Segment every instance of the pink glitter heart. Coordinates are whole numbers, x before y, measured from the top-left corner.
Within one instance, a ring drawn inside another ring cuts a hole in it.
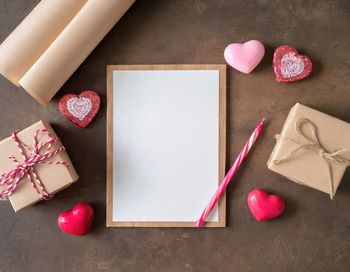
[[[283,45],[276,48],[273,58],[273,63],[276,81],[281,82],[291,82],[295,81],[300,80],[309,76],[312,70],[312,63],[309,57],[299,54],[296,49],[288,45]]]
[[[77,95],[75,94],[67,94],[62,97],[59,102],[58,105],[60,111],[65,118],[72,122],[80,128],[84,128],[88,126],[92,121],[96,115],[100,108],[100,98],[98,94],[94,91],[90,90],[86,90]]]
[[[80,120],[82,120],[88,115],[92,108],[92,104],[90,99],[85,97],[72,97],[74,98],[70,98],[67,102],[67,108],[70,113],[75,117]]]

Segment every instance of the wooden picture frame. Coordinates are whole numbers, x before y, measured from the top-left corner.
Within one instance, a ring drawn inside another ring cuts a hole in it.
[[[112,220],[113,210],[113,85],[113,71],[134,70],[218,70],[219,72],[219,128],[219,174],[218,181],[221,182],[225,175],[226,151],[226,65],[222,64],[196,64],[194,65],[108,65],[107,68],[107,179],[106,202],[106,215],[107,213],[106,224],[107,227],[195,227],[194,222],[145,222],[141,221],[125,222],[126,221],[117,222]],[[221,198],[218,204],[218,222],[205,222],[204,227],[226,227],[226,197],[224,193]]]

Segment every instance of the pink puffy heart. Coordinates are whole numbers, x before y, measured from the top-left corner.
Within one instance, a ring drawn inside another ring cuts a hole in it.
[[[281,196],[275,195],[270,195],[265,191],[261,189],[254,189],[248,194],[247,202],[251,212],[257,221],[265,221],[270,220],[279,216],[282,214],[285,208],[285,202]]]
[[[243,44],[237,43],[233,43],[227,46],[224,53],[224,57],[227,63],[231,66],[239,71],[247,74],[254,70],[256,66],[260,63],[264,55],[265,51],[264,45],[258,40],[251,40]]]
[[[86,235],[88,232],[93,222],[94,218],[94,211],[91,205],[87,203],[82,202],[75,205],[72,210],[65,211],[61,213],[58,218],[58,225],[61,230],[68,233],[80,236]]]

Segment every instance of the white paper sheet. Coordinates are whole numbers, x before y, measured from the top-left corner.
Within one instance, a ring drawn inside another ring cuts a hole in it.
[[[219,70],[185,70],[139,71],[113,71],[113,129],[113,221],[192,222],[198,219],[203,209],[218,186],[219,168]],[[218,213],[216,209],[207,221],[218,222]]]

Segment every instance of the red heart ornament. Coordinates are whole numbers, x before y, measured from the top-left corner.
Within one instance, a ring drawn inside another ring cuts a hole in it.
[[[82,236],[87,234],[93,222],[94,218],[94,211],[91,205],[87,203],[82,202],[75,205],[72,210],[68,210],[63,212],[59,214],[58,219],[58,225],[61,230],[68,233],[80,236]]]
[[[261,189],[253,189],[249,194],[247,200],[248,205],[251,212],[257,221],[265,221],[270,220],[279,216],[282,214],[285,208],[285,202],[281,196],[275,195],[270,195],[265,191]]]
[[[99,95],[95,92],[90,90],[82,91],[79,95],[71,94],[67,94],[62,97],[58,103],[59,109],[64,117],[79,127],[84,128],[88,126],[96,115],[100,108],[100,99]]]
[[[273,63],[276,81],[281,82],[291,82],[300,80],[310,75],[312,70],[312,63],[309,57],[299,54],[297,50],[291,46],[285,45],[277,47],[274,53],[273,59]]]

